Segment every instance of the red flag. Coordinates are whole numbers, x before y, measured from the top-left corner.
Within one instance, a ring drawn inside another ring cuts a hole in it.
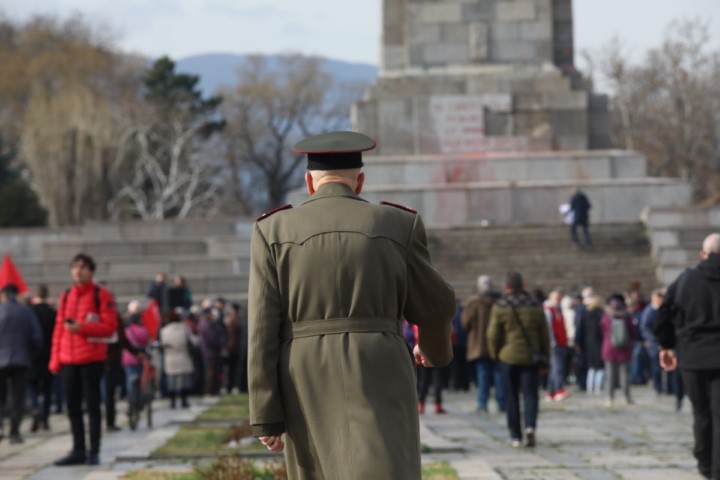
[[[142,323],[154,340],[158,340],[158,332],[161,321],[161,316],[157,301],[153,299],[148,306],[143,312],[141,317]]]
[[[30,291],[29,290],[22,276],[9,255],[5,255],[3,261],[2,265],[0,268],[0,288],[3,288],[9,284],[15,285],[18,289],[20,294],[24,294]]]

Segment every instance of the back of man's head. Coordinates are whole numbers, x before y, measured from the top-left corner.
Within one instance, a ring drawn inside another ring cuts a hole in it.
[[[488,275],[480,275],[477,280],[477,287],[479,293],[485,293],[492,290],[493,284],[492,278]]]
[[[8,284],[3,287],[1,291],[5,298],[9,300],[13,300],[16,299],[17,295],[18,295],[19,291],[18,287],[14,284]]]
[[[508,291],[514,293],[518,293],[524,291],[524,284],[522,275],[518,272],[511,272],[513,271],[507,273],[505,281],[505,286]]]
[[[711,254],[720,254],[720,233],[713,233],[706,237],[703,243],[702,253],[705,258]]]
[[[47,300],[49,296],[49,290],[47,285],[45,284],[40,284],[37,288],[36,294],[37,298],[43,301]]]

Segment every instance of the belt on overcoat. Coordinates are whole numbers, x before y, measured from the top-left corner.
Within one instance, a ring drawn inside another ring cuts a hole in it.
[[[352,318],[335,318],[319,320],[292,322],[285,325],[282,332],[282,337],[283,341],[299,338],[348,333],[359,332],[369,333],[374,332],[382,332],[395,333],[402,336],[402,327],[401,322],[397,319],[373,317],[356,317]]]

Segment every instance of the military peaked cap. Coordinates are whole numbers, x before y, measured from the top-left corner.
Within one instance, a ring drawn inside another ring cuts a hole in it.
[[[371,138],[363,134],[349,131],[334,131],[306,138],[295,145],[292,151],[308,155],[308,170],[333,170],[359,168],[363,166],[362,157],[362,152],[371,150],[376,147],[376,142]]]

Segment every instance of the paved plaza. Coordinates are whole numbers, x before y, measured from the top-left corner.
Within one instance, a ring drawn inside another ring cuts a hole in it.
[[[542,402],[537,449],[513,449],[508,446],[504,416],[494,413],[479,415],[474,412],[474,392],[446,394],[447,415],[426,414],[421,417],[425,460],[448,460],[464,480],[699,480],[690,450],[692,443],[691,425],[692,419],[687,401],[682,412],[674,413],[674,400],[669,397],[657,398],[650,388],[636,387],[633,391],[637,404],[629,407],[619,406],[611,410],[604,407],[605,397],[577,394],[562,403]],[[153,466],[166,470],[190,468],[179,463],[155,463],[146,459],[147,454],[175,433],[178,423],[192,419],[206,408],[207,404],[197,405],[187,411],[165,409],[165,402],[157,402],[156,427],[150,431],[143,424],[136,433],[125,428],[120,432],[103,435],[102,466],[96,467],[55,468],[47,466],[71,448],[66,418],[57,415],[52,418],[53,433],[26,436],[26,444],[12,447],[5,440],[0,446],[0,480],[19,480],[25,478],[36,480],[108,480],[120,478],[125,471]]]
[[[442,455],[451,462],[463,480],[577,480],[695,480],[703,478],[696,473],[694,459],[691,454],[692,438],[690,405],[687,401],[681,413],[674,412],[674,399],[670,397],[657,397],[649,387],[635,387],[633,391],[637,404],[632,406],[619,406],[610,410],[605,407],[605,397],[577,394],[560,403],[542,401],[538,430],[538,446],[534,449],[513,449],[508,446],[508,436],[504,416],[496,414],[481,416],[473,413],[474,401],[470,394],[449,394],[447,399],[449,415],[424,415],[422,420],[425,426],[447,443],[463,448],[465,452]]]

